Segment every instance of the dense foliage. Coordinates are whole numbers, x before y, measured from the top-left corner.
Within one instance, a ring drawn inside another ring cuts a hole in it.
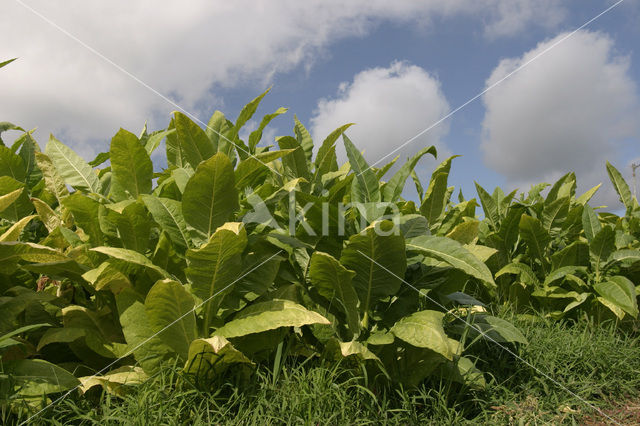
[[[43,152],[30,133],[8,123],[0,123],[0,132],[14,128],[23,132],[13,144],[0,146],[0,394],[2,408],[46,405],[47,396],[76,388],[83,392],[97,385],[117,395],[128,385],[140,383],[167,362],[180,362],[187,378],[206,389],[222,379],[244,380],[257,364],[270,365],[275,375],[287,357],[317,357],[362,369],[372,386],[416,386],[432,375],[478,387],[484,386],[484,376],[464,354],[479,338],[500,346],[527,342],[512,324],[487,313],[491,304],[509,303],[522,312],[534,307],[554,318],[565,316],[628,321],[637,318],[636,285],[640,271],[640,207],[619,172],[607,163],[608,172],[627,209],[624,217],[594,211],[587,203],[597,188],[577,198],[575,175],[565,175],[542,197],[543,184],[519,198],[496,189],[492,196],[478,185],[478,199],[452,201],[453,188],[447,183],[453,156],[436,167],[425,190],[414,169],[422,157],[437,154],[433,147],[424,148],[387,178],[396,160],[381,168],[372,168],[344,133],[350,125],[337,128],[317,147],[296,118],[292,136],[276,137],[277,146],[260,144],[263,130],[284,108],[265,116],[245,141],[238,135],[257,110],[264,93],[244,107],[235,123],[216,110],[205,131],[183,113],[176,112],[166,130],[136,135],[122,129],[112,138],[110,149],[88,163],[52,135]],[[165,140],[168,168],[155,173],[150,156]],[[420,196],[419,203],[402,198],[405,183],[411,175]],[[342,136],[349,161],[339,167],[335,145]],[[479,204],[485,212],[482,220],[475,215]]]

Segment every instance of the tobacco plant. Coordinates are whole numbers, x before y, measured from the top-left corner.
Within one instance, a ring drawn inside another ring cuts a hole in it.
[[[639,208],[613,167],[608,166],[628,211],[624,218],[595,213],[587,203],[593,191],[575,199],[575,176],[567,175],[542,198],[540,186],[517,200],[515,192],[506,196],[498,188],[492,196],[477,186],[485,218],[476,217],[476,199],[453,202],[448,177],[454,156],[437,165],[425,190],[415,168],[424,155],[437,156],[435,148],[427,146],[400,166],[371,167],[345,133],[350,125],[337,128],[315,148],[310,134],[295,116],[293,134],[262,142],[263,130],[285,107],[265,116],[245,141],[238,135],[253,116],[266,92],[244,107],[234,123],[216,110],[205,130],[180,111],[173,114],[167,129],[137,135],[122,129],[113,137],[107,150],[88,163],[52,135],[43,152],[31,133],[9,123],[0,123],[0,129],[23,132],[13,144],[0,146],[0,376],[3,406],[39,405],[45,396],[78,387],[81,393],[98,386],[118,396],[169,362],[183,364],[185,377],[206,388],[228,378],[244,378],[258,363],[269,363],[276,377],[285,357],[323,358],[326,362],[342,362],[367,372],[371,386],[415,386],[431,375],[482,387],[485,377],[463,353],[480,338],[501,346],[527,342],[514,326],[487,313],[492,304],[508,301],[546,307],[561,300],[563,312],[591,311],[600,304],[621,318],[637,316],[636,291]],[[165,140],[167,168],[155,172],[151,157]],[[403,198],[405,183],[411,175],[420,200]],[[335,148],[342,138],[349,161],[339,166]]]

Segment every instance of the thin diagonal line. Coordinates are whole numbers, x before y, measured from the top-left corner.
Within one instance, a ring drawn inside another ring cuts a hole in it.
[[[530,363],[512,351],[507,347],[498,342],[480,329],[480,328],[472,324],[449,310],[444,306],[425,293],[391,271],[363,252],[358,250],[359,253],[395,277],[399,279],[404,283],[437,305],[445,311],[451,313],[454,317],[480,333],[480,335],[484,336],[516,358],[552,382],[556,385],[598,412],[598,413],[607,418],[616,424],[621,424],[606,414],[600,409],[575,393],[559,382]]]
[[[199,308],[243,278],[282,252],[280,249],[279,251],[262,262],[255,266],[238,278],[213,295],[194,307],[171,323],[149,337],[148,338],[131,349],[124,355],[120,357],[90,377],[96,377],[118,362],[127,357],[141,347],[188,315],[195,312]],[[68,391],[64,394],[36,413],[20,424],[20,426],[24,425],[50,407],[60,402],[81,386],[81,384]]]
[[[66,30],[56,23],[42,14],[32,7],[21,0],[14,0],[19,4],[79,44],[132,79],[158,96],[174,107],[181,111],[194,120],[230,143],[235,147],[240,149],[280,176],[282,175],[245,149],[235,143],[227,137],[201,120],[194,114],[190,112],[133,74],[80,39]]]
[[[618,1],[568,34],[514,70],[476,95],[471,98],[461,105],[428,127],[409,139],[401,145],[382,157],[372,164],[366,169],[359,173],[359,175],[378,164],[385,159],[398,151],[435,127],[491,90],[507,79],[521,70],[572,36],[622,3],[625,0],[618,0]]]

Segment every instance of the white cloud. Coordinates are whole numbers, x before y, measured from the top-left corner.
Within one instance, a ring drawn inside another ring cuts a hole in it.
[[[523,30],[532,22],[547,28],[554,28],[563,21],[567,13],[563,8],[561,8],[556,0],[539,0],[535,2],[527,0],[518,0],[504,1],[496,0],[489,8],[493,17],[488,23],[485,29],[487,35],[491,37],[503,36],[513,34]]]
[[[373,164],[422,130],[439,120],[449,112],[449,106],[441,90],[438,80],[420,67],[401,62],[395,62],[387,68],[372,68],[358,73],[350,83],[341,83],[337,98],[320,100],[312,120],[312,134],[315,141],[322,141],[331,131],[347,122],[356,123],[347,132],[349,137],[359,149],[364,150],[364,155],[369,164]],[[407,157],[425,146],[436,145],[441,157],[448,152],[441,139],[448,131],[448,124],[443,122],[397,152],[383,160],[378,167],[392,160],[396,155],[400,155],[400,162],[404,162]],[[338,151],[342,160],[346,158],[342,143],[338,143]]]
[[[434,16],[473,15],[486,22],[487,31],[506,33],[518,32],[528,24],[539,25],[540,16],[560,15],[563,9],[556,0],[539,5],[538,0],[519,1],[517,7],[507,6],[514,0],[453,0],[445,2],[433,0],[416,1],[356,0],[347,2],[335,0],[318,0],[302,2],[296,0],[215,2],[196,0],[187,3],[165,2],[161,4],[148,0],[118,0],[107,2],[25,0],[26,3],[151,86],[177,100],[179,104],[190,110],[203,105],[219,108],[221,101],[211,89],[216,87],[248,84],[257,90],[267,85],[269,76],[300,65],[311,66],[316,55],[332,43],[345,37],[365,35],[380,22],[387,21],[423,26]],[[67,140],[83,141],[87,155],[103,147],[119,126],[137,130],[147,118],[162,117],[161,126],[173,107],[54,28],[14,1],[4,1],[0,22],[3,58],[21,57],[0,72],[0,118],[28,127],[40,127],[37,136],[42,142],[50,131]],[[92,140],[98,147],[86,145]]]
[[[486,164],[506,176],[511,184],[526,189],[528,184],[541,181],[551,181],[571,170],[576,171],[581,190],[602,182],[608,185],[605,169],[606,159],[615,164],[625,140],[639,139],[637,87],[629,75],[629,58],[615,51],[613,40],[605,34],[582,31],[567,39],[485,94],[483,98],[486,107],[482,147]],[[555,38],[542,43],[519,58],[506,59],[500,62],[486,83],[488,87],[530,60],[566,35],[561,33]],[[609,187],[597,201],[610,203],[616,202]]]

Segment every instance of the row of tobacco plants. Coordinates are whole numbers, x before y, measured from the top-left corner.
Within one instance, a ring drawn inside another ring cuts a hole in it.
[[[367,374],[369,386],[416,386],[431,375],[481,388],[486,379],[464,352],[479,339],[493,345],[527,344],[515,326],[489,314],[491,307],[509,302],[517,311],[542,310],[552,317],[615,319],[623,328],[637,318],[636,285],[640,280],[640,208],[617,169],[606,166],[626,209],[624,217],[598,212],[587,204],[597,188],[577,197],[575,175],[565,175],[542,196],[545,185],[535,186],[527,195],[505,194],[498,188],[491,195],[478,185],[478,200],[452,199],[454,191],[447,182],[453,157],[441,162],[424,186],[414,169],[423,156],[437,156],[434,147],[424,148],[400,167],[371,167],[344,133],[350,125],[339,127],[316,147],[304,126],[296,118],[292,136],[277,137],[274,145],[260,143],[264,128],[286,108],[265,116],[244,141],[238,133],[254,114],[264,94],[245,106],[234,124],[217,110],[204,130],[183,113],[176,112],[166,130],[136,135],[121,129],[111,140],[110,149],[88,163],[52,136],[42,151],[30,133],[8,123],[0,123],[0,130],[21,130],[16,142],[0,145],[0,402],[3,410],[34,410],[71,391],[83,393],[96,386],[116,395],[141,382],[169,362],[184,366],[184,376],[206,389],[221,380],[246,379],[259,363],[278,370],[287,357],[314,358],[343,363]],[[150,157],[165,140],[168,168],[156,173]],[[402,193],[410,176],[420,196],[419,202],[404,200]],[[343,139],[349,162],[339,166],[335,151]],[[481,206],[484,219],[475,213]]]

